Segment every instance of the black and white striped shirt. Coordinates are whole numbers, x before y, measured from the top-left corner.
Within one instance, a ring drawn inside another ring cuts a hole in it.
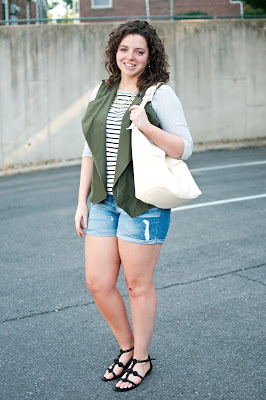
[[[106,149],[107,171],[107,193],[112,195],[112,191],[114,180],[115,172],[120,134],[122,120],[124,115],[130,104],[125,101],[132,99],[133,102],[132,94],[127,92],[119,91],[117,93],[119,102],[126,104],[119,104],[119,106],[113,102],[110,108],[107,116],[106,125]]]

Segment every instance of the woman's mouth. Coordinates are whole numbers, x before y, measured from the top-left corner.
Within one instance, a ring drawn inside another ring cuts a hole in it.
[[[132,68],[136,67],[136,64],[128,63],[124,63],[124,65],[128,68]]]

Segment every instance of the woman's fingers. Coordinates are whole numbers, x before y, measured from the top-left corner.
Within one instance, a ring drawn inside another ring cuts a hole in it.
[[[81,237],[84,235],[84,229],[86,229],[88,225],[88,209],[87,205],[83,206],[78,206],[75,217],[75,225],[78,236]],[[82,224],[82,219],[83,221],[83,225]],[[84,225],[84,228],[83,226]]]
[[[83,232],[82,232],[78,230],[77,229],[77,233],[80,238],[83,236]]]
[[[144,111],[145,112],[143,108],[142,108],[138,106],[134,105],[129,108],[130,114],[130,120],[134,122],[136,122],[136,121],[139,116],[141,111]]]
[[[139,130],[143,131],[148,128],[149,122],[146,112],[144,108],[137,105],[134,105],[129,108],[130,114],[130,120],[133,121]]]
[[[81,224],[81,219],[75,218],[75,224],[77,233],[79,237],[82,237],[84,233],[83,228]]]

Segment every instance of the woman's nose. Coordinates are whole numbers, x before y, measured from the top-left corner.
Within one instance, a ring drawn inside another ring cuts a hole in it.
[[[127,55],[128,59],[130,60],[134,59],[134,52],[133,51],[129,51]]]

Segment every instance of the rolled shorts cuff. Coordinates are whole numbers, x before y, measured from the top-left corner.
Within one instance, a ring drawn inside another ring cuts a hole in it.
[[[93,236],[102,237],[113,237],[117,236],[116,232],[111,232],[113,231],[106,232],[96,231],[94,232],[89,229],[85,229],[84,232],[89,235]]]
[[[117,235],[117,238],[125,241],[137,244],[163,244],[165,240],[166,239],[157,239],[159,238],[150,239],[146,241],[132,237],[122,234],[118,232],[117,231],[116,237]]]

